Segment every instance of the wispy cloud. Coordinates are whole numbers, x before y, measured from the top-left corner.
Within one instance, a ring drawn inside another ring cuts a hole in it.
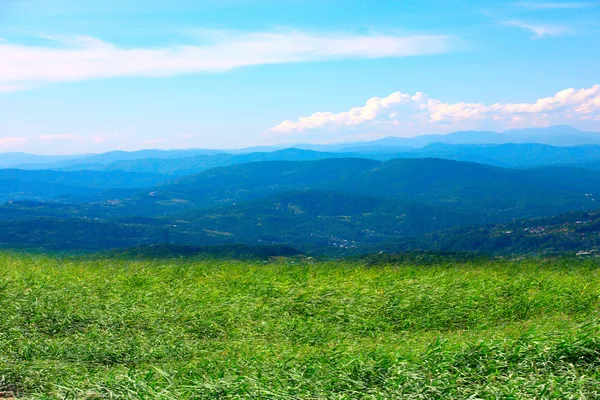
[[[580,9],[585,8],[596,7],[600,5],[598,2],[540,2],[525,1],[513,3],[516,5],[523,8],[538,9]]]
[[[37,139],[50,142],[64,140],[79,140],[83,139],[82,136],[74,134],[54,134],[50,135],[41,135],[36,137]]]
[[[9,137],[0,137],[0,149],[9,149],[21,146],[27,143],[28,139],[27,137],[13,136]]]
[[[537,24],[529,23],[517,20],[506,20],[501,23],[508,26],[512,26],[524,29],[533,33],[533,38],[536,39],[547,37],[563,36],[571,33],[571,30],[565,26]]]
[[[2,83],[0,82],[0,94],[7,93],[15,92],[25,90],[28,88],[26,85],[22,84]],[[2,77],[0,80],[1,81]]]
[[[355,135],[367,132],[371,134],[379,132],[393,133],[399,135],[413,136],[418,134],[446,132],[450,130],[469,129],[504,129],[567,124],[586,128],[600,128],[600,84],[584,89],[565,89],[550,97],[540,99],[531,103],[515,103],[486,105],[481,103],[450,103],[430,98],[426,95],[419,92],[413,95],[397,92],[383,98],[375,97],[368,100],[364,106],[351,109],[342,113],[320,112],[300,118],[295,121],[285,121],[265,132],[265,136],[326,135]]]
[[[0,137],[0,149],[4,150],[13,149],[19,149],[28,144],[42,143],[46,144],[59,142],[91,144],[97,144],[116,139],[120,139],[121,135],[103,135],[88,137],[77,134],[45,134],[47,135],[24,136],[18,136]]]
[[[0,92],[9,92],[49,82],[63,82],[116,77],[155,77],[207,72],[220,72],[242,67],[259,65],[361,58],[403,57],[450,52],[456,48],[458,39],[452,36],[434,35],[401,35],[385,33],[355,34],[328,33],[317,34],[288,30],[284,31],[254,33],[231,31],[213,31],[204,37],[205,44],[193,45],[181,45],[159,48],[129,48],[90,37],[53,38],[49,46],[32,46],[8,42],[0,42]]]

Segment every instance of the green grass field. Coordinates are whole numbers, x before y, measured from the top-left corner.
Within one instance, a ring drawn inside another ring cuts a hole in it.
[[[284,260],[271,262],[184,261],[133,261],[63,258],[0,253],[0,392],[17,398],[238,399],[400,399],[533,398],[588,399],[600,397],[600,269],[597,261],[554,260],[444,262],[434,265],[361,265],[360,261],[318,262]]]

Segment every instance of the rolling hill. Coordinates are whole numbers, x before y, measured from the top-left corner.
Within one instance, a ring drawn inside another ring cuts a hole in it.
[[[475,212],[488,218],[490,222],[506,219],[549,215],[572,210],[585,210],[594,208],[600,185],[600,173],[571,167],[553,167],[524,170],[507,169],[472,163],[435,159],[398,159],[385,162],[362,159],[326,159],[307,162],[269,162],[251,163],[213,169],[193,176],[179,179],[146,191],[120,202],[119,209],[126,213],[134,210],[145,215],[157,215],[199,208],[206,208],[248,201],[286,192],[302,190],[328,190],[345,193],[380,197],[444,207],[459,212]]]
[[[387,246],[364,248],[363,252],[399,252],[419,250],[473,252],[501,255],[519,255],[526,254],[539,255],[572,253],[581,256],[600,256],[600,210],[591,212],[571,212],[549,217],[518,220],[510,223],[456,228],[442,230],[412,238],[405,238]]]
[[[93,198],[110,189],[140,189],[154,186],[166,180],[166,176],[144,173],[132,173],[120,171],[105,172],[89,171],[79,171],[67,172],[47,170],[36,170],[0,169],[0,202],[29,200],[50,201],[65,198]]]
[[[330,189],[351,193],[387,197],[434,205],[440,205],[460,211],[469,212],[474,211],[488,215],[492,220],[506,218],[520,218],[532,216],[548,215],[578,209],[588,209],[596,207],[596,199],[600,186],[600,173],[569,167],[553,167],[522,170],[507,169],[472,163],[435,159],[397,159],[383,163],[378,167],[350,179],[341,180],[332,184]]]
[[[108,249],[116,247],[169,243],[190,245],[241,244],[281,245],[290,244],[305,249],[343,248],[348,249],[376,243],[386,243],[394,239],[416,235],[456,226],[463,226],[478,220],[475,215],[463,215],[441,208],[387,199],[322,191],[304,191],[269,197],[237,205],[220,207],[153,218],[130,217],[106,219],[94,217],[95,210],[80,208],[76,205],[27,203],[14,203],[0,207],[0,227],[4,234],[0,235],[0,245],[26,247],[30,246],[54,249]]]
[[[509,224],[518,219],[550,216],[573,210],[588,211],[599,207],[596,201],[600,187],[600,173],[573,167],[546,167],[527,169],[508,169],[473,163],[436,159],[397,159],[384,162],[355,158],[309,161],[280,161],[249,163],[211,169],[190,177],[183,177],[146,189],[114,189],[96,194],[97,200],[75,203],[13,202],[0,207],[0,229],[5,231],[3,244],[47,246],[58,248],[106,249],[111,247],[168,243],[194,245],[237,244],[287,244],[302,250],[329,251],[336,248],[357,249],[400,240],[417,249],[423,243],[409,239],[454,228],[490,224]],[[76,237],[66,235],[70,230]],[[466,232],[464,238],[474,237]]]
[[[476,215],[459,214],[443,208],[368,196],[362,196],[324,191],[304,191],[272,196],[255,201],[207,210],[195,211],[171,217],[177,229],[172,229],[172,239],[178,242],[184,241],[185,237],[201,231],[217,237],[221,236],[223,240],[242,243],[263,243],[276,244],[293,243],[297,246],[335,247],[348,248],[385,241],[393,237],[402,237],[435,231],[446,227],[466,225],[479,219]]]
[[[80,170],[117,171],[156,173],[178,176],[192,175],[213,168],[262,161],[308,161],[332,158],[341,158],[356,157],[356,154],[346,153],[320,152],[290,148],[271,152],[256,152],[241,154],[203,154],[181,158],[148,158],[116,161],[108,164],[76,164],[63,169],[71,171]]]
[[[480,131],[470,131],[456,132],[440,135],[423,135],[409,138],[399,137],[389,137],[370,141],[327,144],[323,145],[301,144],[290,146],[263,146],[240,149],[219,150],[207,149],[116,151],[99,154],[91,154],[64,156],[47,156],[19,153],[0,153],[0,168],[41,169],[93,169],[97,170],[116,169],[135,171],[158,172],[190,171],[197,172],[201,169],[244,162],[278,160],[299,160],[312,158],[287,158],[279,156],[267,157],[263,154],[284,150],[289,147],[328,153],[352,153],[359,154],[363,157],[379,159],[390,158],[388,154],[395,154],[394,158],[406,157],[415,151],[433,144],[458,145],[467,148],[473,145],[537,144],[559,147],[569,147],[591,145],[600,145],[600,133],[581,131],[568,126],[550,126],[552,127],[512,130],[502,132]],[[420,157],[448,158],[466,161],[482,162],[486,157],[466,158],[461,149],[457,152],[438,149],[424,149]],[[170,159],[191,159],[172,163],[156,161]],[[502,157],[498,154],[492,154],[491,159],[498,163]],[[247,154],[256,154],[247,158],[240,157],[237,161],[226,161]],[[528,165],[546,165],[545,161],[526,164]],[[511,162],[497,165],[510,166]],[[567,160],[556,160],[558,164]],[[488,149],[486,153],[495,153]],[[337,157],[331,154],[327,157]]]
[[[364,147],[354,148],[352,152],[328,152],[291,148],[267,152],[256,152],[240,154],[201,154],[185,157],[139,158],[115,161],[107,163],[79,163],[55,169],[65,171],[92,170],[97,171],[116,171],[164,174],[174,177],[193,175],[209,169],[252,162],[271,161],[311,161],[332,158],[363,158],[381,161],[385,161],[397,158],[439,158],[460,161],[472,162],[509,168],[524,168],[537,166],[576,165],[586,168],[595,169],[595,163],[600,163],[600,145],[585,145],[566,147],[560,147],[533,143],[517,144],[483,144],[479,145],[435,143],[420,148],[376,147]]]
[[[117,150],[104,153],[67,156],[41,156],[29,154],[17,153],[19,156],[12,159],[10,163],[6,163],[5,166],[23,169],[56,169],[69,167],[76,164],[89,165],[99,165],[108,164],[117,161],[148,159],[183,158],[198,155],[219,154],[224,152],[219,150],[199,149],[165,150],[153,149],[145,149],[147,150],[127,151]]]
[[[365,142],[341,143],[329,145],[321,145],[299,144],[294,147],[314,150],[327,151],[357,152],[363,149],[369,151],[382,151],[386,152],[393,148],[400,152],[406,151],[407,148],[420,148],[434,143],[470,145],[479,144],[535,143],[556,146],[573,146],[595,144],[600,144],[600,132],[581,131],[569,126],[551,126],[540,128],[518,129],[501,132],[485,131],[463,131],[434,135],[421,135],[413,137],[401,137],[393,136]]]
[[[86,157],[88,155],[39,155],[20,152],[6,152],[4,153],[0,153],[0,168],[12,168],[21,165],[51,165],[58,162]]]
[[[524,144],[474,145],[434,143],[421,148],[411,150],[407,152],[397,153],[393,149],[376,152],[357,150],[356,154],[362,157],[383,160],[398,158],[437,158],[478,163],[509,168],[523,168],[539,166],[574,165],[581,165],[584,169],[587,163],[600,163],[600,145],[586,145],[566,147],[561,147],[530,143]]]

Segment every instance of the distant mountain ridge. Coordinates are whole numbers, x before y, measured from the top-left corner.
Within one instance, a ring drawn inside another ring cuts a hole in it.
[[[260,161],[310,161],[331,158],[339,158],[360,157],[356,154],[351,153],[321,152],[291,148],[267,152],[258,152],[238,154],[229,154],[225,153],[210,155],[203,154],[184,158],[138,159],[116,161],[108,164],[77,164],[62,169],[70,171],[80,170],[119,171],[154,173],[159,173],[177,176],[190,175],[214,168]]]
[[[105,153],[86,155],[62,156],[39,156],[24,153],[14,153],[9,163],[0,163],[0,167],[15,167],[21,169],[59,169],[69,167],[76,164],[93,164],[103,165],[118,161],[146,159],[159,159],[180,158],[201,155],[211,155],[225,153],[220,150],[198,149],[168,150],[150,149],[145,150],[131,151],[124,151],[118,150]],[[59,160],[51,160],[55,157]],[[19,154],[19,156],[14,155]]]
[[[357,158],[339,158],[310,161],[274,161],[249,163],[211,169],[196,175],[178,178],[146,189],[130,190],[122,194],[113,190],[110,197],[105,194],[96,198],[75,197],[63,201],[82,204],[81,215],[104,218],[140,216],[151,217],[201,209],[229,206],[287,193],[307,190],[318,191],[328,190],[351,195],[372,196],[445,208],[461,213],[475,213],[484,215],[489,222],[516,218],[550,215],[571,210],[585,210],[594,208],[600,185],[600,173],[575,167],[545,167],[521,170],[509,169],[473,163],[438,159],[396,159],[384,162]]]
[[[461,131],[438,135],[423,135],[409,138],[392,136],[372,141],[351,143],[345,143],[326,145],[299,144],[294,147],[312,150],[327,151],[356,151],[362,149],[368,149],[372,151],[379,150],[387,151],[391,148],[396,148],[400,151],[405,151],[410,148],[417,148],[426,146],[434,143],[455,144],[506,144],[511,143],[520,144],[529,143],[544,144],[554,146],[571,146],[595,144],[600,144],[600,132],[581,131],[569,126],[553,126],[542,128],[518,129],[501,132],[487,131]]]
[[[204,156],[207,160],[211,157],[217,159],[251,154],[265,154],[291,148],[321,152],[369,154],[374,157],[381,153],[395,153],[397,158],[400,153],[411,153],[432,144],[439,143],[449,145],[493,145],[516,144],[536,144],[560,147],[592,145],[600,145],[600,132],[581,131],[569,126],[554,126],[550,127],[512,130],[499,133],[490,131],[465,131],[439,135],[425,135],[408,138],[400,137],[389,137],[371,141],[317,145],[307,144],[250,147],[243,149],[218,150],[210,149],[159,150],[115,151],[100,154],[64,156],[43,156],[21,153],[0,153],[0,168],[17,167],[23,169],[95,169],[100,170],[111,163],[149,159],[160,160],[179,159]],[[269,161],[255,159],[249,161]]]
[[[83,158],[90,155],[39,155],[20,152],[8,152],[6,153],[0,153],[0,168],[8,168],[20,165],[35,164],[42,164],[53,165],[58,162],[70,160],[70,162],[78,158]]]

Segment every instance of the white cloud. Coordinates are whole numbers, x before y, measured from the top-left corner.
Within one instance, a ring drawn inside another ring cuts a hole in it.
[[[38,139],[44,141],[48,141],[53,142],[51,141],[72,140],[79,140],[83,139],[83,137],[79,135],[71,134],[54,134],[50,135],[42,135],[35,137]]]
[[[570,29],[566,27],[562,26],[554,25],[547,25],[527,23],[522,21],[514,20],[510,20],[506,21],[502,21],[504,25],[512,26],[524,29],[529,31],[533,34],[533,38],[536,39],[547,37],[563,36],[571,33]]]
[[[39,142],[47,143],[64,141],[71,142],[83,142],[99,143],[113,138],[117,138],[120,136],[116,135],[101,138],[104,140],[98,141],[99,136],[95,136],[91,138],[88,138],[84,136],[75,134],[46,134],[48,135],[25,136],[0,137],[0,149],[13,149],[20,148],[28,144]]]
[[[0,77],[0,94],[7,93],[15,92],[25,90],[28,88],[24,85],[19,84],[3,83],[2,83]]]
[[[8,137],[0,138],[0,149],[8,149],[18,147],[23,145],[27,143],[28,139],[29,138],[23,137],[18,137],[12,136],[14,137]]]
[[[430,98],[425,94],[418,92],[413,95],[397,92],[383,98],[375,97],[368,100],[365,105],[342,113],[318,112],[294,121],[287,120],[265,132],[265,136],[282,135],[310,134],[330,135],[343,134],[350,135],[373,134],[379,132],[393,132],[397,135],[412,136],[420,134],[447,132],[451,130],[470,129],[505,129],[568,124],[584,128],[600,128],[600,84],[584,89],[569,89],[563,90],[550,97],[540,99],[532,103],[515,103],[486,105],[482,103],[450,103]]]
[[[124,138],[125,137],[119,134],[113,134],[111,135],[95,135],[91,137],[91,142],[94,144],[100,144],[105,143],[109,141],[115,140],[119,140]]]
[[[588,2],[529,2],[523,1],[525,2],[518,2],[514,4],[520,7],[534,9],[578,9],[594,7],[598,6],[598,3]]]
[[[351,34],[313,34],[290,30],[286,31],[250,33],[226,31],[203,31],[205,44],[197,45],[182,45],[159,48],[126,48],[91,37],[45,38],[54,42],[49,46],[32,46],[0,41],[0,92],[14,91],[43,83],[72,81],[116,77],[156,77],[190,73],[226,71],[234,68],[257,65],[358,58],[400,57],[442,53],[453,50],[457,42],[455,37],[436,35],[402,35],[375,33],[361,35]]]

